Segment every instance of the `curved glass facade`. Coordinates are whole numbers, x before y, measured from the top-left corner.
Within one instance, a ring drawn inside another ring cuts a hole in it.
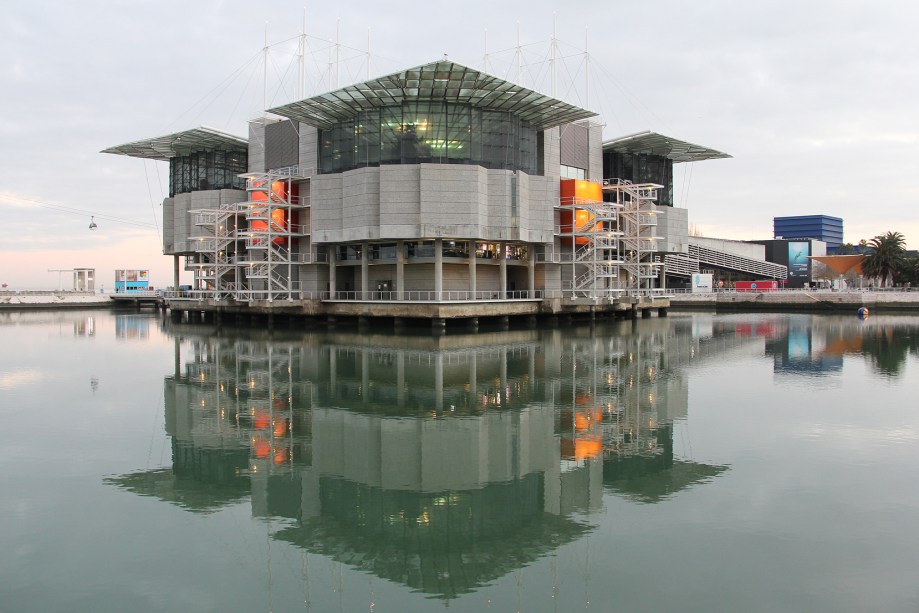
[[[537,131],[526,122],[509,112],[485,110],[466,105],[432,101],[411,101],[398,106],[367,110],[320,133],[320,167],[322,173],[335,173],[355,168],[385,164],[446,163],[478,165],[488,168],[518,170],[531,174],[537,174]]]
[[[247,152],[203,151],[187,155],[170,158],[170,196],[197,191],[221,189],[245,189],[245,179],[236,176],[248,171]]]

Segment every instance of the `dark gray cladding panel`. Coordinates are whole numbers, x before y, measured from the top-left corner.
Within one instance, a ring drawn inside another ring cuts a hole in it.
[[[582,169],[589,169],[589,131],[588,126],[581,124],[568,124],[560,127],[560,164]]]
[[[297,165],[299,161],[299,139],[295,123],[289,120],[267,124],[265,134],[265,163],[266,169],[277,169]]]

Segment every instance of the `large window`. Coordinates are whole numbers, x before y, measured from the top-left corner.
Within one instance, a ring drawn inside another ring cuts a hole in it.
[[[245,180],[237,175],[247,172],[247,152],[203,151],[170,159],[170,196],[197,191],[221,189],[245,189]]]
[[[246,180],[236,176],[247,171],[248,159],[246,152],[214,151],[199,151],[199,152],[175,157],[169,160],[169,196],[212,189],[246,189]]]
[[[537,174],[537,131],[526,122],[508,112],[483,110],[467,105],[430,101],[411,101],[395,107],[368,110],[321,132],[320,168],[323,173],[340,172],[354,168],[383,164],[444,163],[473,164],[491,168],[518,170],[531,174]]]

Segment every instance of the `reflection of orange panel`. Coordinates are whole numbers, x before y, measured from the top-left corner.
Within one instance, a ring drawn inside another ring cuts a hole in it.
[[[589,394],[577,394],[575,397],[575,403],[580,406],[586,405],[590,403],[591,397]]]
[[[253,417],[253,426],[257,429],[267,429],[270,424],[270,418],[268,414],[262,411],[256,411]]]
[[[267,440],[258,439],[253,445],[253,453],[255,457],[259,459],[263,459],[267,458],[270,452],[270,444]]]
[[[274,463],[277,465],[285,463],[287,460],[287,453],[285,449],[276,450],[273,459]]]
[[[273,431],[275,437],[282,437],[286,435],[287,431],[287,420],[283,419],[275,420]]]
[[[597,457],[601,455],[602,451],[602,442],[599,437],[592,437],[590,438],[579,439],[576,441],[575,456],[575,460],[583,460]]]
[[[598,410],[592,410],[575,413],[575,431],[580,433],[588,430],[595,425],[599,425],[602,421],[602,411]]]
[[[594,437],[579,437],[575,439],[569,439],[563,438],[561,441],[561,457],[564,459],[584,460],[599,457],[602,453],[602,442],[600,436]]]

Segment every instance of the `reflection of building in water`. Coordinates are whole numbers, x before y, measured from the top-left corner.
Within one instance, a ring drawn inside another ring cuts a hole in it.
[[[145,339],[149,337],[151,319],[150,315],[120,314],[115,316],[116,338],[132,340],[135,339]]]
[[[739,343],[736,335],[720,335],[719,342],[703,344],[690,334],[674,334],[674,323],[665,321],[643,321],[640,335],[608,336],[593,332],[568,338],[564,344],[568,350],[560,358],[560,370],[571,377],[560,376],[560,399],[555,402],[560,407],[563,462],[576,463],[588,458],[602,458],[602,483],[610,491],[644,502],[657,502],[668,495],[723,472],[726,468],[673,459],[673,422],[687,417],[688,395],[688,379],[683,367],[693,360],[703,358],[715,347],[718,353]]]
[[[95,319],[91,316],[87,316],[87,317],[74,320],[73,324],[74,336],[95,336]]]
[[[862,353],[862,327],[857,319],[846,320],[837,317],[823,318],[805,315],[783,319],[774,336],[766,345],[767,353],[772,353],[774,364],[774,373],[782,374],[814,376],[841,373],[844,354]]]
[[[480,587],[584,534],[590,527],[572,518],[601,508],[604,484],[614,492],[628,493],[618,466],[621,459],[651,458],[659,475],[694,464],[673,461],[672,419],[685,417],[689,388],[681,369],[698,345],[672,333],[672,324],[665,319],[642,321],[637,335],[628,326],[606,330],[526,331],[446,337],[365,336],[323,333],[284,343],[210,338],[193,343],[194,356],[182,370],[177,341],[176,375],[165,380],[166,427],[173,443],[173,472],[134,473],[111,481],[136,493],[157,495],[191,510],[211,510],[241,499],[249,489],[253,516],[289,519],[274,537],[427,593],[449,598]],[[204,484],[196,499],[192,481]]]

